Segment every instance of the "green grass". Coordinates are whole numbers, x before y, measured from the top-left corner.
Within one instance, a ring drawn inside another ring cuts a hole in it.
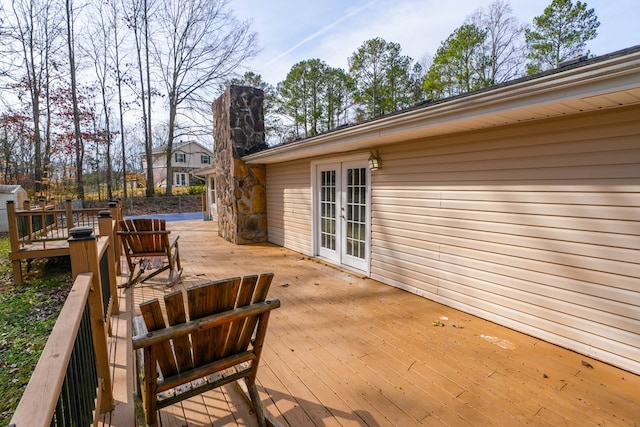
[[[0,426],[8,425],[33,371],[71,286],[70,270],[63,261],[51,262],[34,262],[32,271],[18,287],[12,285],[11,264],[8,258],[9,245],[8,238],[2,237],[0,241],[0,397]]]

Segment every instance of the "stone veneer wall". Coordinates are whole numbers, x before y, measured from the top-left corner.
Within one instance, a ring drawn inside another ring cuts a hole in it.
[[[263,107],[264,92],[260,89],[242,86],[230,86],[221,97],[213,103],[215,170],[218,219],[220,236],[236,244],[260,243],[267,241],[266,189],[266,170],[264,165],[247,165],[240,159],[244,156],[267,148],[265,141]]]

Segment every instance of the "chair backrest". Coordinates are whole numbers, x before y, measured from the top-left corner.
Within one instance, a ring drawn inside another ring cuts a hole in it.
[[[230,314],[227,321],[219,322],[213,327],[198,328],[189,334],[172,338],[172,343],[165,341],[160,345],[157,354],[159,367],[164,378],[180,373],[247,351],[260,317],[261,313],[247,316],[239,313]],[[273,273],[233,278],[210,282],[187,289],[186,294],[186,310],[184,298],[185,293],[178,291],[165,295],[164,300],[169,327],[188,322],[193,322],[208,316],[221,313],[264,302],[273,278]],[[165,328],[165,321],[162,315],[160,303],[156,298],[139,305],[148,331],[150,332]],[[262,346],[263,335],[253,343],[253,352],[257,345]]]
[[[166,221],[160,219],[139,218],[135,219],[119,220],[119,234],[125,243],[125,245],[133,254],[144,254],[165,253],[169,245],[169,240],[168,236],[170,231],[166,230]]]

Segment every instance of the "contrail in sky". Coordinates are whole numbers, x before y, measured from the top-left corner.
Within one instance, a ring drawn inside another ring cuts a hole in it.
[[[380,0],[373,0],[361,7],[353,10],[349,13],[343,16],[337,20],[327,25],[318,31],[307,37],[286,51],[280,54],[265,64],[264,63],[263,68],[267,67],[278,60],[292,52],[301,46],[317,37],[322,34],[326,32],[343,21],[364,10],[368,8]]]

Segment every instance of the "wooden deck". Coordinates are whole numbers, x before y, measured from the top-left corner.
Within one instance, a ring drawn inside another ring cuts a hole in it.
[[[629,426],[640,425],[640,377],[630,373],[478,318],[272,245],[235,246],[218,237],[215,223],[200,221],[168,222],[168,228],[180,235],[180,252],[184,269],[181,286],[187,287],[209,280],[271,271],[276,274],[269,296],[281,299],[282,307],[272,313],[258,378],[260,392],[266,410],[284,426],[389,426],[450,425],[511,426],[522,425]],[[121,314],[113,319],[113,336],[110,340],[116,409],[104,417],[103,426],[129,427],[135,425],[132,398],[134,380],[130,334],[131,315],[139,303],[169,291],[165,286],[142,284],[120,292]],[[257,426],[247,404],[232,385],[220,391],[208,393],[160,411],[161,426]],[[433,326],[438,320],[445,326]]]

